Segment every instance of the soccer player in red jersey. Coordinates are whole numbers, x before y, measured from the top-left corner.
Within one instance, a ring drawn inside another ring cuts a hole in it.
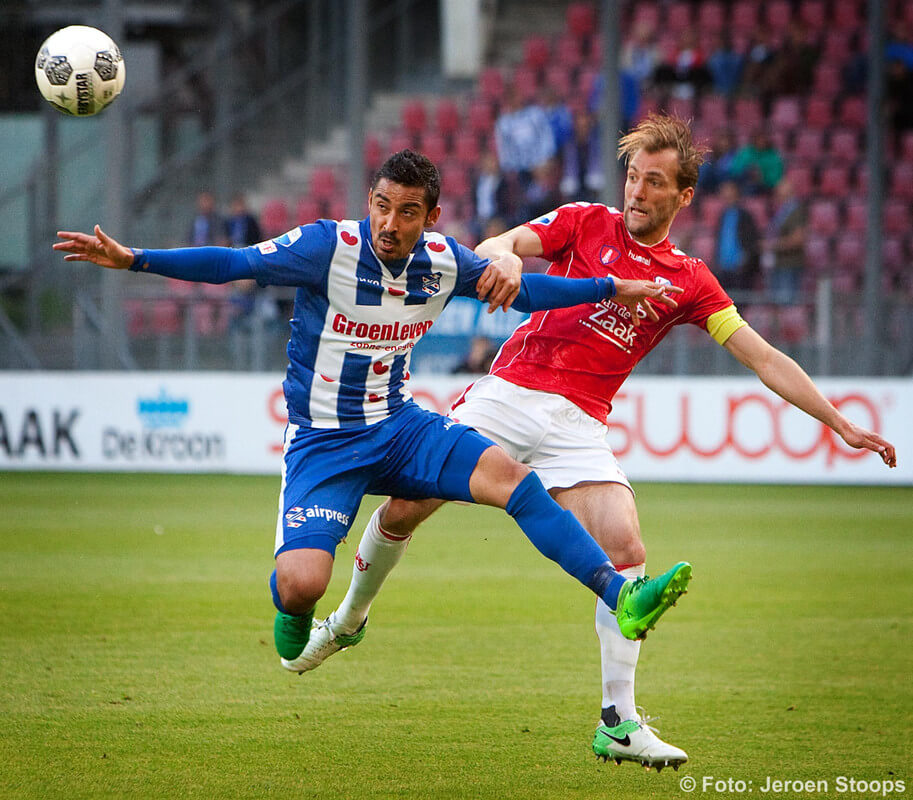
[[[691,203],[703,152],[693,142],[689,126],[674,117],[653,114],[620,140],[619,152],[627,164],[623,211],[597,204],[572,203],[478,245],[477,254],[490,258],[513,259],[519,271],[523,257],[543,256],[552,262],[548,273],[571,277],[613,276],[622,279],[645,279],[670,286],[678,305],[628,308],[611,301],[534,313],[504,344],[488,375],[473,384],[456,403],[450,415],[494,440],[516,459],[531,466],[559,504],[574,513],[627,578],[643,577],[646,552],[641,537],[634,495],[607,442],[606,422],[613,396],[641,358],[654,348],[674,325],[690,323],[703,328],[775,393],[834,430],[850,446],[875,451],[890,468],[896,465],[895,447],[878,435],[851,423],[824,397],[801,367],[750,328],[704,262],[677,249],[668,239],[670,226],[679,210]],[[368,610],[386,575],[399,560],[414,529],[443,502],[439,500],[411,501],[392,499],[374,513],[359,546],[350,590],[337,610],[317,624],[297,665],[301,671],[315,668],[328,656],[356,642],[353,633],[363,634]],[[635,710],[634,677],[641,642],[623,638],[616,619],[602,601],[597,603],[596,622],[602,657],[602,714],[592,747],[598,757],[637,761],[645,766],[678,766],[687,760],[686,752],[660,739]]]

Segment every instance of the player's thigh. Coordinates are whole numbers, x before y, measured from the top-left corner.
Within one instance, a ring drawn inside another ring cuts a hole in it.
[[[549,489],[550,494],[562,507],[572,512],[580,522],[615,562],[632,564],[642,562],[645,557],[634,494],[628,485],[616,482],[582,482],[570,487]]]
[[[490,447],[483,452],[469,478],[469,489],[473,500],[477,503],[505,508],[511,496],[518,485],[529,473],[530,469],[516,461],[501,448],[495,445]]]

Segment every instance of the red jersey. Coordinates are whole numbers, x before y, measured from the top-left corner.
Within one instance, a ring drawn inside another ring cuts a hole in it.
[[[662,340],[674,325],[689,323],[706,328],[709,317],[734,305],[704,262],[675,248],[668,238],[653,246],[641,245],[628,234],[621,211],[600,204],[571,203],[527,224],[541,239],[544,257],[552,261],[547,273],[575,278],[614,276],[619,278],[669,282],[684,289],[682,294],[673,295],[679,308],[653,302],[660,319],[655,323],[642,312],[640,326],[633,326],[629,310],[610,299],[594,304],[535,312],[527,322],[517,328],[501,349],[489,373],[524,387],[562,395],[590,415],[604,422],[611,410],[611,399],[639,361]]]

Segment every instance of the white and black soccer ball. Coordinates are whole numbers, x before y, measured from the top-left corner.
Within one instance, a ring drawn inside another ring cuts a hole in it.
[[[103,32],[93,27],[75,25],[58,30],[46,39],[39,50],[35,65],[35,74],[38,87],[44,98],[62,113],[75,116],[89,116],[97,113],[109,105],[121,92],[125,79],[125,65],[120,50],[114,41]]]

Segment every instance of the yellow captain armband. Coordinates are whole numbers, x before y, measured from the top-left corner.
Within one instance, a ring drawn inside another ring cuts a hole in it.
[[[706,327],[709,333],[718,344],[723,345],[736,330],[747,325],[745,321],[740,315],[735,305],[731,305],[711,315],[707,320]]]

